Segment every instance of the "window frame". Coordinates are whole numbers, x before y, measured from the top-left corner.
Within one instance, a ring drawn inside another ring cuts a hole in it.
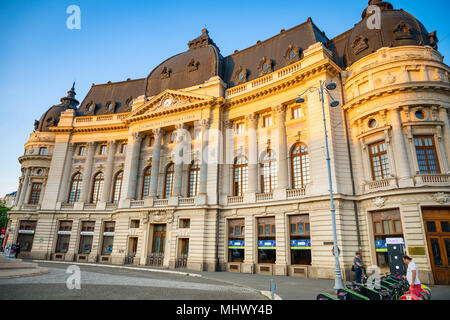
[[[193,161],[190,166],[189,168],[188,181],[188,191],[187,195],[190,199],[198,195],[200,184],[200,166],[198,162],[199,161]],[[191,178],[194,173],[194,180]],[[195,164],[195,169],[194,167]]]
[[[112,199],[112,203],[118,203],[120,200],[121,192],[123,181],[123,170],[119,170],[121,171],[117,172],[114,178],[113,189],[112,196],[111,201]],[[117,182],[120,181],[120,184],[119,189],[117,195],[117,202],[116,200]]]
[[[28,204],[35,205],[39,204],[39,202],[43,186],[43,183],[38,182],[34,182],[31,187]],[[34,187],[39,186],[38,190]]]
[[[388,153],[385,139],[368,145],[369,157],[370,164],[372,176],[372,181],[377,181],[386,179],[390,177],[390,166]],[[375,168],[375,159],[378,159],[380,168],[380,175],[376,177]],[[386,159],[387,167],[383,167],[382,159],[384,155]],[[377,147],[377,153],[372,153],[373,147]],[[384,147],[384,151],[380,151],[380,147],[382,144]]]
[[[164,190],[164,199],[167,199],[172,196],[173,190],[173,182],[175,167],[173,162],[172,162],[168,164],[165,171]],[[168,184],[168,176],[170,173],[170,193],[168,196],[168,188],[167,190]],[[170,172],[169,170],[170,168]]]
[[[307,145],[301,142],[297,142],[291,149],[290,159],[291,171],[291,178],[292,188],[295,190],[302,189],[306,187],[306,185],[310,183],[311,179],[310,157],[309,152]],[[295,164],[296,158],[299,158],[299,172],[297,172]],[[296,182],[298,173],[300,176],[300,189]],[[299,150],[299,154],[294,154],[298,146]],[[307,169],[305,173],[303,169],[305,167]],[[307,156],[307,160],[303,158]],[[304,164],[304,161],[308,163]],[[304,147],[304,152],[302,147]]]
[[[81,172],[76,172],[72,177],[70,184],[70,187],[68,197],[68,203],[72,204],[79,201],[82,186],[83,182],[83,176]],[[71,201],[72,196],[72,192],[74,189],[74,183],[76,183],[76,189],[75,193],[73,197],[73,201]]]
[[[268,149],[265,154],[263,158],[260,162],[261,174],[261,193],[269,193],[274,191],[278,185],[278,162],[272,150]],[[265,182],[268,177],[268,182],[269,190],[266,190]],[[275,170],[273,168],[275,163]]]
[[[144,169],[142,177],[142,185],[141,200],[143,200],[149,197],[150,188],[151,180],[151,166],[152,165],[148,166]]]
[[[233,167],[233,196],[242,196],[247,192],[248,188],[248,161],[246,157],[244,156],[240,156],[235,159]],[[239,182],[238,186],[239,190],[237,190],[236,185],[236,174],[237,170],[239,173]],[[245,163],[238,163],[241,159],[245,159]],[[244,180],[245,182],[245,188],[244,185]],[[245,173],[245,177],[244,179],[244,175]]]
[[[414,143],[416,158],[419,169],[419,174],[440,174],[441,170],[437,151],[436,146],[435,140],[433,135],[414,135],[413,139]],[[426,151],[431,150],[432,150],[435,158],[436,172],[431,172],[430,162],[428,152]],[[424,153],[423,154],[426,166],[426,172],[422,172],[420,161],[418,157],[418,149],[424,151]],[[431,146],[426,146],[425,143],[425,139],[428,138],[431,140],[432,144]],[[422,143],[422,146],[417,146],[416,141],[416,139],[420,139]]]
[[[91,199],[90,203],[96,203],[100,201],[102,197],[104,185],[104,176],[103,172],[100,171],[95,174],[92,181]]]

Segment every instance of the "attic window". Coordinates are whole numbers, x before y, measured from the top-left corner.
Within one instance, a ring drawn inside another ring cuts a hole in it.
[[[263,66],[263,70],[266,71],[269,69],[269,64],[267,63],[266,62]]]
[[[292,50],[289,55],[290,59],[294,59],[295,57],[295,52],[296,51]]]
[[[93,112],[94,110],[94,104],[93,103],[89,103],[87,107],[89,112]]]
[[[112,103],[109,103],[108,106],[108,110],[111,111],[113,110],[114,106]]]
[[[355,56],[356,55],[365,50],[369,47],[367,38],[357,37],[353,43],[353,48]]]
[[[239,74],[239,80],[240,80],[244,79],[244,74],[245,73],[241,72]]]

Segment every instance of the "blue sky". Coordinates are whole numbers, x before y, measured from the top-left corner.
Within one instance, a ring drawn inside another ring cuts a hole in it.
[[[295,0],[261,1],[163,1],[63,0],[0,0],[0,196],[17,189],[20,166],[17,159],[24,152],[24,145],[33,129],[34,120],[39,118],[50,106],[57,104],[76,80],[77,99],[81,102],[93,83],[103,83],[146,77],[155,66],[171,56],[187,49],[187,42],[197,37],[205,26],[225,57],[237,49],[243,49],[278,33],[282,29],[288,29],[305,21],[308,17],[331,38],[348,30],[361,19],[361,13],[367,5],[367,0],[325,1]],[[448,21],[450,2],[446,0],[391,0],[396,9],[402,8],[411,13],[425,25],[429,32],[437,29],[439,50],[446,57],[444,62],[449,63],[450,47],[450,27]],[[78,5],[81,10],[81,30],[70,30],[65,26],[68,15],[65,11],[69,5]]]

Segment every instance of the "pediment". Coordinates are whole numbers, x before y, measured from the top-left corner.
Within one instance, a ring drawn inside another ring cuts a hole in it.
[[[201,106],[214,100],[214,97],[205,95],[191,93],[173,90],[166,90],[161,93],[151,98],[138,108],[132,112],[122,120],[131,121],[136,118],[146,117],[149,116],[175,112],[193,108]]]

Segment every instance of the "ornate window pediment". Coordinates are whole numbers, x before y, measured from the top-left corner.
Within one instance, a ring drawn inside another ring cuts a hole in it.
[[[198,60],[193,59],[189,62],[188,67],[188,71],[191,72],[198,70],[198,67],[200,63]]]
[[[125,101],[126,107],[126,111],[128,112],[132,110],[133,98],[134,97],[129,96],[131,97],[127,98],[126,103]]]
[[[260,60],[258,68],[260,75],[264,75],[273,72],[273,62],[272,60],[267,58],[268,57],[264,57]]]
[[[409,25],[402,21],[394,28],[394,37],[396,40],[411,39],[413,38],[411,32],[411,28]]]
[[[88,115],[94,115],[96,110],[96,104],[92,101],[87,104],[85,114]]]
[[[117,102],[112,101],[108,101],[106,104],[106,113],[109,114],[115,113],[114,112],[117,104],[115,103]]]
[[[169,78],[171,73],[171,69],[170,69],[166,67],[164,67],[161,73],[161,79],[165,79]]]
[[[354,54],[357,55],[365,50],[369,48],[368,40],[367,38],[357,37],[354,41],[352,46],[354,51]]]
[[[300,60],[301,53],[300,48],[291,44],[290,44],[287,49],[284,55],[285,60],[287,65],[291,64]]]
[[[234,76],[234,80],[237,84],[241,84],[247,82],[248,77],[248,73],[247,69],[240,66],[238,70],[236,71]]]

